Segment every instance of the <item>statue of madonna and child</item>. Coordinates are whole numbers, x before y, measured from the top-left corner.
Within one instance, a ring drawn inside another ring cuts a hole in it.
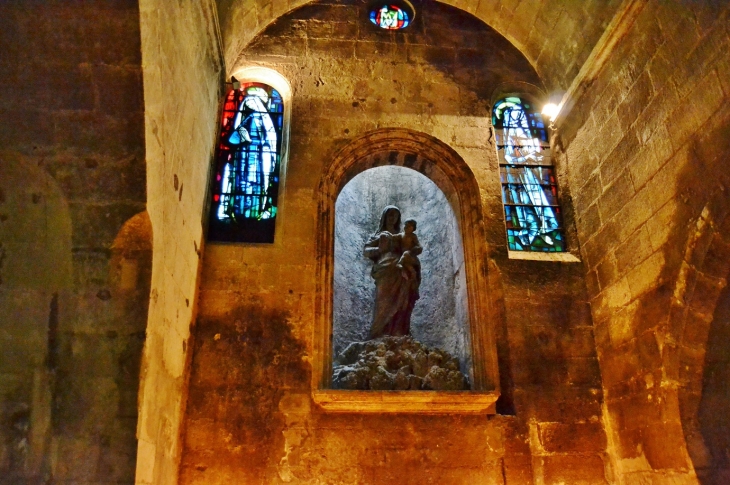
[[[419,257],[423,250],[416,234],[417,222],[412,219],[405,220],[401,232],[401,213],[397,206],[389,205],[383,209],[377,231],[368,238],[364,245],[363,255],[374,263],[370,274],[376,285],[373,314],[368,341],[351,343],[335,359],[333,367],[333,387],[342,389],[399,390],[468,390],[468,381],[460,369],[459,361],[444,350],[426,346],[411,337],[411,318],[416,302],[420,298],[421,268]]]

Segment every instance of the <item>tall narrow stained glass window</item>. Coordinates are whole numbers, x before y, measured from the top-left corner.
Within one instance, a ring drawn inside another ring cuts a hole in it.
[[[551,160],[551,153],[546,126],[541,115],[529,102],[518,97],[507,97],[494,104],[492,123],[495,129],[500,169],[503,201],[505,212],[508,248],[513,251],[565,252],[565,245],[561,211],[558,201],[556,180]]]
[[[242,83],[240,89],[231,90],[225,99],[216,158],[216,169],[209,227],[209,240],[220,241],[253,242],[271,243],[274,239],[275,222],[277,213],[284,110],[281,95],[270,86],[259,83]]]

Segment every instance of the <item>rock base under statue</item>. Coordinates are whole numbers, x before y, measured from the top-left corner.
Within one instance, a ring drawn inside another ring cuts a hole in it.
[[[415,340],[411,336],[395,337],[387,336],[363,342],[355,342],[349,345],[333,360],[333,389],[366,390],[466,390],[470,388],[467,377],[460,371],[459,361],[444,350],[429,347]]]

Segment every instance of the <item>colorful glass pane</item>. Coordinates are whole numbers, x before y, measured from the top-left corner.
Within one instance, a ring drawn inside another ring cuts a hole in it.
[[[228,93],[224,106],[217,156],[217,166],[209,231],[209,240],[251,242],[273,242],[274,224],[277,211],[277,205],[283,122],[283,104],[280,94],[269,86],[257,83],[248,83]]]
[[[397,5],[387,4],[374,8],[370,13],[370,20],[376,25],[381,28],[391,30],[403,29],[409,25],[410,19],[407,11]]]
[[[510,250],[523,251],[561,252],[565,249],[560,207],[558,201],[557,186],[552,165],[550,148],[547,131],[542,116],[519,97],[507,97],[497,103],[494,108],[492,121],[495,128],[507,230],[507,242]]]

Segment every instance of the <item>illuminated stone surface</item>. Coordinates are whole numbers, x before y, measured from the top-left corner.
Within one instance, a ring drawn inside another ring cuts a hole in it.
[[[617,0],[510,2],[459,0],[426,3],[420,20],[399,33],[373,29],[363,3],[292,0],[227,0],[186,3],[146,0],[123,2],[4,2],[0,8],[0,147],[0,480],[10,483],[344,483],[548,483],[727,483],[727,304],[730,234],[728,186],[730,45],[727,2],[621,2]],[[444,141],[468,163],[478,187],[487,252],[482,261],[489,315],[477,324],[495,331],[501,393],[496,415],[426,412],[431,403],[421,396],[420,412],[331,412],[311,383],[317,266],[318,183],[337,150],[365,132],[388,127],[411,128]],[[271,247],[204,245],[202,234],[223,79],[247,63],[265,64],[283,73],[293,87],[291,152],[276,242]],[[554,160],[564,206],[567,246],[583,263],[509,260],[506,252],[496,157],[487,119],[494,96],[542,89],[548,94],[569,90],[569,105],[557,118]],[[360,32],[359,21],[367,22],[370,34]]]

